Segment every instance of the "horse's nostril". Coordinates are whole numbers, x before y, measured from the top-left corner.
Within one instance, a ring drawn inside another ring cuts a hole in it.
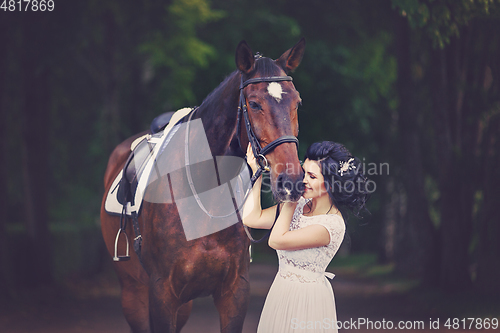
[[[289,181],[291,180],[286,180],[283,184],[284,189],[288,191],[294,190],[293,189],[293,182]]]
[[[284,180],[285,182],[284,175],[282,174],[280,174],[277,179],[277,188],[280,189],[284,188]]]
[[[293,184],[290,180],[286,178],[284,174],[280,174],[277,179],[277,188],[285,190],[290,191],[293,189]]]
[[[301,178],[298,180],[292,178],[285,174],[279,174],[276,180],[276,185],[277,195],[280,201],[297,201],[304,192],[304,185]]]
[[[297,184],[297,190],[300,192],[304,192],[305,188],[305,185],[302,181],[298,181]]]

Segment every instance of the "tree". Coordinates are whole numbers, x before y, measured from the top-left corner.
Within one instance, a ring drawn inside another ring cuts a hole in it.
[[[400,180],[405,187],[406,199],[406,212],[397,226],[397,239],[395,259],[397,269],[411,275],[420,277],[429,285],[435,282],[437,264],[435,255],[436,249],[436,234],[430,218],[425,190],[424,154],[421,133],[423,119],[420,114],[418,96],[415,92],[417,86],[412,74],[412,55],[415,51],[411,46],[414,41],[411,37],[410,30],[404,19],[397,16],[394,23],[395,33],[395,50],[398,62],[398,77],[396,85],[399,99],[398,122],[398,136],[400,141],[399,152],[403,158]]]
[[[488,220],[480,222],[478,213],[484,207],[491,207],[488,201],[481,207],[478,200],[486,192],[490,201],[495,190],[489,188],[496,181],[489,173],[470,172],[481,169],[480,162],[487,163],[498,155],[492,150],[498,147],[487,144],[495,139],[489,130],[495,128],[499,98],[497,84],[491,84],[498,79],[495,69],[498,56],[498,37],[495,32],[498,28],[498,19],[499,2],[490,0],[474,1],[392,1],[415,30],[411,37],[430,41],[431,47],[424,48],[410,60],[413,66],[421,66],[427,87],[422,96],[427,96],[432,102],[431,132],[425,129],[421,133],[430,133],[433,139],[432,150],[434,154],[428,159],[433,162],[427,164],[428,174],[438,184],[439,198],[439,218],[436,222],[439,229],[441,251],[439,255],[440,267],[438,284],[445,289],[458,290],[470,287],[473,276],[470,272],[470,265],[474,260],[471,249],[481,252],[481,256],[492,257],[484,251],[497,251],[491,244],[491,240],[485,238],[485,230],[494,230]],[[494,268],[487,273],[482,269],[483,279],[488,280],[485,275],[491,274],[498,278],[498,263],[490,262]],[[473,247],[473,237],[480,238],[479,249]],[[479,237],[473,234],[479,225],[481,230]],[[487,153],[480,148],[487,146],[491,149]],[[487,185],[484,181],[485,177],[493,181]]]
[[[7,181],[6,172],[7,168],[5,166],[7,158],[7,133],[6,129],[7,121],[7,111],[6,113],[7,104],[5,101],[5,90],[6,66],[7,60],[4,52],[0,52],[0,211],[6,212],[8,207],[7,202]],[[6,222],[7,214],[3,214],[0,218],[0,267],[8,267],[7,245],[6,228]],[[2,297],[9,292],[12,288],[6,269],[2,269],[0,272],[0,294]],[[5,45],[7,44],[8,36],[6,27],[9,22],[8,20],[2,20],[0,23],[0,44]]]
[[[22,164],[26,230],[28,235],[23,259],[35,274],[31,274],[26,278],[28,285],[35,286],[52,283],[51,238],[48,223],[48,197],[49,181],[48,159],[49,151],[50,113],[51,94],[49,89],[50,75],[50,69],[49,65],[51,42],[51,31],[48,24],[49,16],[37,13],[28,13],[22,16],[20,27],[22,43],[30,48],[30,52],[23,52],[20,61],[23,94],[21,107],[24,123],[22,135]],[[48,30],[39,30],[39,26],[44,26]]]

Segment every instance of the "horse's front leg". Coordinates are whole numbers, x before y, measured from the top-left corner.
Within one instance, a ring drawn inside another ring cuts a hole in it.
[[[250,284],[248,278],[248,274],[238,275],[238,278],[230,285],[224,285],[222,289],[224,292],[213,295],[214,301],[219,313],[220,318],[221,332],[224,333],[241,333],[243,328],[244,319],[248,308],[250,296]]]
[[[151,332],[179,333],[186,323],[192,310],[193,301],[191,300],[183,304],[179,300],[171,291],[172,290],[167,283],[150,283],[149,305],[150,313],[150,320]],[[163,279],[157,281],[164,281]]]
[[[185,303],[179,308],[177,316],[177,328],[176,333],[179,333],[184,326],[186,324],[192,309],[193,303],[192,299],[189,302]]]
[[[149,298],[150,324],[152,333],[171,333],[178,332],[177,327],[177,313],[182,304],[179,300],[173,293],[166,280],[162,279],[155,279],[151,278],[151,282],[149,288]]]

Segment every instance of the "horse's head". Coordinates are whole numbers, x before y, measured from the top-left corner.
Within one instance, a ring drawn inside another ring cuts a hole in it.
[[[297,201],[303,192],[303,171],[298,158],[297,144],[291,141],[298,135],[298,117],[297,113],[301,100],[300,96],[287,73],[293,71],[301,62],[305,47],[305,40],[301,39],[295,46],[283,53],[281,57],[276,60],[254,55],[246,42],[242,41],[238,46],[236,52],[236,60],[237,68],[241,71],[243,87],[242,89],[243,103],[247,108],[249,127],[253,131],[255,140],[252,144],[262,147],[265,156],[258,157],[262,164],[268,163],[271,174],[271,184],[274,197],[279,201]],[[248,141],[247,130],[244,119],[242,119],[241,141],[245,148]],[[275,146],[267,152],[266,146]],[[260,153],[258,149],[253,151]]]

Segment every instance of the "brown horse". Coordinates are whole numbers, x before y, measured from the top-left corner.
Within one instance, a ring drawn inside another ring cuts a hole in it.
[[[129,261],[115,262],[114,266],[121,284],[122,294],[121,302],[125,316],[133,332],[179,332],[188,319],[194,298],[212,295],[220,316],[221,332],[241,332],[249,301],[249,240],[241,223],[237,223],[220,231],[188,241],[185,237],[176,203],[153,203],[144,201],[139,221],[143,241],[141,254],[142,264],[136,253],[132,253]],[[246,42],[240,42],[236,51],[237,70],[231,74],[209,95],[192,115],[192,120],[201,119],[211,151],[212,156],[235,156],[244,157],[248,142],[262,150],[268,148],[264,154],[270,167],[271,185],[275,199],[279,201],[289,200],[297,201],[301,194],[300,186],[294,186],[302,183],[303,173],[299,162],[296,142],[290,139],[298,136],[298,121],[297,110],[301,100],[299,94],[287,74],[300,64],[305,46],[303,39],[276,60],[254,55]],[[141,133],[121,143],[111,154],[104,179],[106,194],[109,190],[114,179],[122,169],[130,153],[130,145]],[[113,254],[115,237],[120,224],[120,217],[109,215],[104,209],[104,197],[101,212],[101,224],[103,236],[109,252]],[[172,185],[156,186],[157,191],[169,191],[176,186],[174,179]],[[242,107],[248,112],[246,117],[238,116]],[[132,226],[129,222],[126,230],[129,235],[133,234]],[[124,242],[119,245],[120,251],[125,251]],[[241,99],[244,106],[238,107]]]

